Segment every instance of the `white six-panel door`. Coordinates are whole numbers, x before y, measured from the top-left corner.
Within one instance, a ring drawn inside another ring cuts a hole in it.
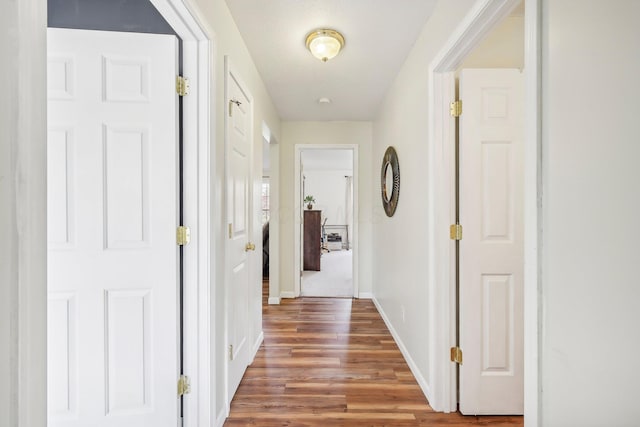
[[[175,234],[177,222],[177,100],[175,90],[177,66],[177,40],[174,36],[59,29],[48,29],[48,293],[48,426],[174,427],[178,420],[176,385],[178,374],[177,248]]]
[[[460,245],[460,343],[464,356],[460,371],[460,411],[464,414],[523,414],[523,208],[523,122],[524,80],[521,71],[510,69],[467,69],[460,73],[460,98],[463,103],[463,112],[460,118],[460,157],[459,174],[460,196],[460,222],[463,227],[463,238]]]
[[[250,265],[251,257],[255,253],[254,249],[247,248],[252,235],[252,228],[250,211],[252,196],[251,173],[252,151],[252,114],[250,98],[233,72],[229,71],[226,80],[227,102],[227,120],[226,124],[227,140],[227,172],[226,176],[227,186],[226,194],[227,202],[228,236],[227,255],[228,259],[227,270],[227,298],[228,388],[228,401],[230,402],[242,378],[251,357],[250,321],[249,317],[251,273]]]

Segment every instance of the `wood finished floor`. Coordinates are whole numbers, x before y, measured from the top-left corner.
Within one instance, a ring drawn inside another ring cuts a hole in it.
[[[237,426],[445,426],[451,427],[474,425],[508,427],[523,426],[523,417],[471,417],[454,414],[435,413],[430,407],[382,319],[371,301],[327,298],[301,298],[294,300],[283,300],[281,305],[264,306],[263,326],[265,337],[254,361],[247,371],[232,402],[230,415],[224,425],[228,427]]]

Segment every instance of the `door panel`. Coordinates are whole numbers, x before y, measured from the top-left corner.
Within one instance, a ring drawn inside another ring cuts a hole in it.
[[[178,254],[175,238],[178,208],[177,103],[175,80],[177,69],[177,41],[175,36],[60,29],[48,29],[49,72],[48,77],[48,233],[49,340],[48,375],[49,426],[93,427],[175,426],[178,419],[176,384],[178,377]]]
[[[146,410],[151,408],[152,404],[151,398],[152,368],[154,352],[151,346],[151,290],[108,290],[106,294],[106,332],[107,379],[106,383],[108,407],[107,415],[121,413],[134,410]]]
[[[74,239],[74,229],[75,221],[74,217],[75,195],[75,190],[73,183],[75,179],[74,171],[75,155],[75,145],[72,128],[57,128],[50,126],[47,143],[48,147],[47,152],[48,157],[47,186],[47,192],[58,196],[49,199],[47,208],[48,222],[48,242],[50,247],[59,249],[72,246]]]
[[[103,181],[106,189],[105,194],[106,219],[105,224],[106,246],[110,249],[142,247],[149,245],[149,226],[150,222],[149,213],[149,129],[143,126],[115,126],[108,124],[104,126],[104,170]]]
[[[523,408],[523,187],[523,76],[519,70],[504,70],[471,69],[462,71],[460,78],[460,97],[463,102],[463,113],[460,119],[459,177],[460,193],[460,222],[464,227],[463,239],[460,244],[460,345],[464,353],[464,361],[460,368],[460,411],[465,414],[523,414]]]
[[[47,318],[48,334],[47,350],[48,396],[47,406],[50,414],[54,414],[59,417],[77,415],[78,407],[78,361],[76,356],[78,349],[76,296],[75,292],[60,292],[49,297]]]
[[[252,116],[250,99],[232,72],[227,73],[227,104],[229,108],[227,116],[227,215],[230,228],[227,253],[229,258],[228,275],[227,333],[229,350],[228,373],[228,399],[231,400],[250,361],[251,354],[250,337],[249,304],[251,279],[250,266],[252,251],[247,251],[246,247],[252,235],[250,216],[252,195],[251,176],[250,169],[252,158],[251,122]]]

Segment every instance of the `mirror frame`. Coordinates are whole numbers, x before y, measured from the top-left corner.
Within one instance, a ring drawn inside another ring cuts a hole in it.
[[[388,217],[392,217],[396,210],[398,202],[400,189],[400,171],[398,157],[394,147],[389,146],[385,152],[382,160],[381,175],[381,194],[382,202],[385,212]],[[389,193],[386,185],[386,172],[389,170],[387,165],[391,165],[391,172],[393,176],[393,185],[391,189],[390,197],[388,197]]]

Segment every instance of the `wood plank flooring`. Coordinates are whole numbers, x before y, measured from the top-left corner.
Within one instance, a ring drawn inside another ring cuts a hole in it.
[[[375,307],[371,301],[327,298],[301,298],[294,300],[283,300],[280,306],[264,306],[263,324],[265,339],[253,363],[248,369],[232,402],[230,415],[224,425],[228,427],[241,426],[445,426],[451,427],[474,425],[508,427],[523,426],[523,417],[468,417],[457,414],[436,413],[430,407]]]

